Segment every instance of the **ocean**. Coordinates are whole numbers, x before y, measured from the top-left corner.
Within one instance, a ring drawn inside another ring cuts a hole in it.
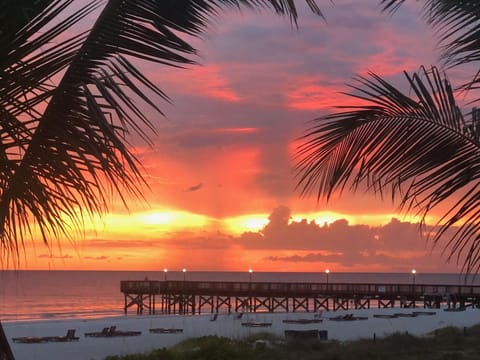
[[[185,279],[193,281],[248,281],[259,282],[326,282],[326,274],[322,272],[317,273],[291,272],[286,273],[274,272],[213,272],[193,272],[170,271],[166,274],[162,271],[49,271],[0,271],[0,321],[8,321],[77,318],[93,318],[123,315],[124,297],[120,290],[120,280],[164,280],[166,275],[167,280],[181,280]],[[337,273],[331,272],[328,276],[329,283],[390,283],[407,284],[413,282],[413,275],[409,273]],[[480,277],[467,277],[457,274],[428,274],[416,273],[415,278],[416,284],[427,284],[450,285],[469,284],[480,285]]]

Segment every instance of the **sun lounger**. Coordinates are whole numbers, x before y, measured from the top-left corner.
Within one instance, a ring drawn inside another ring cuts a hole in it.
[[[109,334],[110,330],[108,327],[104,327],[102,331],[98,332],[94,332],[84,333],[84,336],[87,337],[107,337]]]
[[[241,319],[243,317],[243,313],[239,313],[237,314],[236,314],[235,318],[237,319]]]
[[[108,336],[120,337],[118,336],[137,336],[141,335],[141,331],[119,331],[117,330],[116,332]]]
[[[167,334],[183,333],[183,329],[179,328],[152,328],[148,330],[152,333]]]
[[[272,325],[272,323],[270,322],[244,322],[240,325],[248,327],[268,327]]]
[[[309,324],[316,323],[320,323],[323,321],[320,319],[286,319],[282,321],[284,322],[282,323],[297,324]]]
[[[336,317],[332,317],[328,319],[330,320],[337,321],[349,321],[362,320],[366,320],[369,318],[367,317],[354,316],[353,314],[347,314],[345,315],[340,315]]]
[[[109,337],[130,336],[136,336],[141,335],[141,331],[121,331],[116,329],[116,326],[111,326],[110,328],[106,327],[100,332],[95,332],[85,333],[84,335],[87,337],[98,337],[105,338]]]
[[[424,315],[428,315],[426,316],[431,315],[429,316],[433,315],[436,315],[436,312],[432,311],[433,312],[425,311],[415,311],[412,313],[418,315],[416,316]]]
[[[373,317],[375,318],[379,318],[390,319],[398,317],[393,314],[374,314]]]
[[[75,337],[75,329],[69,329],[68,331],[67,329],[67,334],[64,336],[58,336],[49,338],[48,341],[57,342],[63,342],[78,341],[79,339],[79,337]]]
[[[445,308],[444,311],[447,312],[459,312],[464,311],[467,309],[464,307],[460,307],[456,308]]]
[[[30,344],[35,343],[58,342],[78,341],[80,339],[77,337],[75,337],[75,329],[68,329],[66,335],[64,336],[56,336],[34,337],[24,337],[12,338],[12,341],[18,343],[26,343]]]
[[[394,316],[397,317],[415,317],[419,315],[415,313],[414,313],[395,313]]]
[[[18,343],[24,343],[28,344],[37,343],[44,343],[48,342],[48,337],[20,337],[16,338],[12,338],[13,342]]]

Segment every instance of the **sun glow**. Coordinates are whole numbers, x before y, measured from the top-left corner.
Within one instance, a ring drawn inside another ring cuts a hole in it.
[[[117,235],[124,234],[138,233],[138,231],[167,231],[183,229],[201,228],[207,226],[212,220],[206,216],[185,211],[169,210],[158,210],[146,212],[134,212],[130,214],[108,214],[102,217],[97,216],[93,218],[84,218],[85,233],[94,232],[101,233],[106,232]]]
[[[308,221],[314,220],[316,224],[320,225],[329,224],[341,219],[345,219],[350,220],[350,217],[343,214],[332,212],[315,212],[317,213],[302,214],[298,214],[292,217],[292,222],[299,222],[305,219]]]
[[[162,226],[166,226],[174,228],[196,228],[206,226],[209,220],[208,217],[201,215],[183,211],[156,211],[152,212],[144,213],[139,213],[135,215],[135,217],[139,224],[149,227]]]
[[[168,212],[153,212],[155,213],[143,214],[138,215],[140,222],[144,223],[146,225],[163,225],[170,224],[174,221],[175,217],[174,213]]]
[[[268,214],[253,214],[251,215],[247,215],[229,218],[224,219],[223,222],[224,225],[228,231],[236,234],[240,234],[247,231],[251,231],[255,232],[260,230],[264,228],[269,222],[268,218]]]

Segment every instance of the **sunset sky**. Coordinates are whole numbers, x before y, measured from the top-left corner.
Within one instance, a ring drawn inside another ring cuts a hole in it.
[[[422,272],[453,272],[461,270],[454,262],[445,265],[446,257],[441,255],[442,246],[432,249],[433,244],[420,236],[415,217],[399,212],[388,196],[383,200],[369,193],[345,193],[327,203],[317,201],[315,196],[301,198],[296,186],[292,155],[298,143],[297,139],[309,126],[308,121],[333,111],[333,106],[348,103],[348,99],[340,93],[353,76],[373,71],[398,85],[405,85],[402,71],[417,71],[421,65],[439,64],[439,53],[434,32],[424,24],[417,1],[406,4],[393,16],[381,13],[377,0],[337,0],[334,5],[329,1],[318,1],[327,21],[310,13],[303,1],[297,1],[300,13],[297,30],[289,21],[268,11],[229,11],[214,22],[204,39],[193,41],[199,51],[198,65],[183,69],[173,69],[150,64],[139,65],[151,80],[158,84],[172,99],[172,104],[160,104],[166,118],[152,112],[151,117],[158,129],[158,135],[152,135],[153,148],[136,138],[131,139],[132,149],[143,165],[149,189],[145,189],[146,202],[130,202],[128,211],[114,201],[112,211],[93,228],[88,224],[85,240],[52,245],[51,251],[41,244],[26,244],[26,254],[21,266],[26,269],[171,270],[192,270],[245,271],[250,268],[257,271],[360,271],[407,272],[414,268]],[[454,84],[467,76],[460,70],[451,70],[448,75]]]

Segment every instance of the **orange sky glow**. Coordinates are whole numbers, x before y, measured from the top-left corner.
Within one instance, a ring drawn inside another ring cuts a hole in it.
[[[49,248],[37,241],[26,242],[20,268],[28,269],[131,270],[192,270],[245,271],[250,268],[256,271],[360,271],[404,272],[414,268],[423,272],[455,272],[461,270],[453,261],[447,264],[441,246],[435,247],[420,232],[415,214],[400,213],[388,195],[383,199],[366,192],[337,194],[328,204],[313,197],[301,197],[296,185],[292,155],[302,134],[309,126],[308,121],[333,111],[333,106],[351,104],[348,98],[340,93],[353,76],[373,71],[400,85],[405,85],[402,70],[415,71],[421,66],[439,63],[434,33],[421,21],[419,4],[406,4],[393,17],[380,13],[377,0],[361,1],[319,2],[328,22],[310,14],[300,0],[299,29],[292,27],[288,20],[267,12],[231,11],[215,22],[203,40],[194,40],[199,52],[198,65],[178,70],[145,63],[141,69],[172,98],[172,104],[160,104],[166,118],[153,113],[149,116],[158,128],[158,135],[152,136],[153,146],[149,147],[138,139],[132,138],[132,150],[140,160],[149,189],[145,189],[145,202],[131,201],[126,211],[118,199],[112,199],[112,210],[104,218],[87,221],[84,235],[71,241],[53,242]],[[428,222],[433,224],[435,217],[433,213]]]

